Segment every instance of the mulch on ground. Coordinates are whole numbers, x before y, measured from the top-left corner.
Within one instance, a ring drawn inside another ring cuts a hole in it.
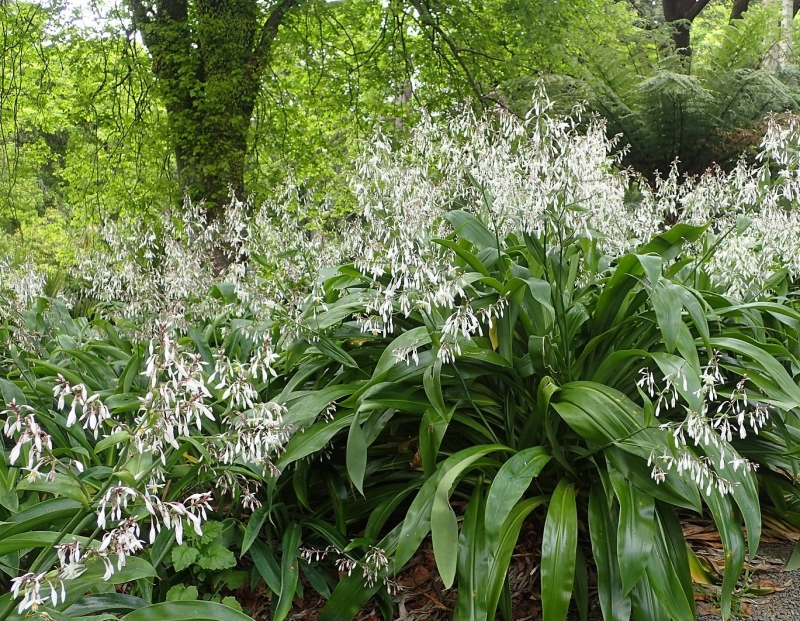
[[[756,620],[800,621],[800,571],[784,572],[783,568],[800,536],[800,531],[769,516],[765,521],[762,542],[754,562],[746,566],[747,573],[735,596],[736,616]],[[394,621],[444,621],[452,618],[457,596],[457,587],[445,589],[436,567],[429,537],[395,580],[400,588],[394,599]],[[695,576],[695,597],[700,621],[715,621],[719,619],[717,601],[724,564],[724,557],[719,534],[710,516],[681,515],[685,537],[704,569],[703,575]],[[541,605],[539,593],[539,552],[541,548],[541,526],[528,521],[524,526],[509,568],[513,621],[534,621],[541,618]],[[236,593],[237,598],[256,621],[269,621],[270,595],[261,582],[253,592],[246,585]],[[292,621],[315,621],[327,601],[304,582],[303,598],[297,598],[288,619]],[[370,602],[357,617],[355,621],[381,621],[381,617],[376,602]],[[590,587],[590,621],[602,619],[595,590]],[[580,544],[589,549],[588,533],[582,532]],[[593,566],[589,563],[590,586],[596,584]],[[570,610],[570,619],[578,619],[576,611]]]

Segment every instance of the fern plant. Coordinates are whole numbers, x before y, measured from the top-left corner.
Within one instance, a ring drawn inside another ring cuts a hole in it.
[[[773,16],[769,8],[754,7],[741,19],[725,25],[707,37],[707,44],[698,48],[689,74],[679,55],[664,55],[662,46],[650,34],[640,37],[623,52],[612,49],[597,49],[581,58],[572,75],[547,79],[548,93],[564,108],[572,107],[576,99],[586,100],[589,108],[605,118],[609,135],[621,134],[620,145],[626,148],[624,162],[651,181],[659,174],[666,174],[676,161],[681,176],[699,175],[715,165],[729,170],[742,155],[753,155],[765,128],[764,120],[768,113],[800,110],[800,90],[794,70],[770,71],[762,62],[775,42],[775,33],[769,22]],[[531,86],[531,80],[519,79],[505,86],[512,105],[520,112],[526,108]]]

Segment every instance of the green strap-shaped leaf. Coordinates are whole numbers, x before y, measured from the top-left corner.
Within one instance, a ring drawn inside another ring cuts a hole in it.
[[[651,294],[651,300],[658,324],[662,334],[667,352],[672,354],[678,342],[678,332],[682,319],[681,315],[682,309],[681,301],[671,282],[661,278],[653,288]]]
[[[587,563],[582,550],[579,547],[576,552],[576,556],[575,573],[573,585],[573,594],[578,611],[580,621],[587,621],[588,617],[589,601],[589,583]]]
[[[395,565],[399,570],[412,557],[431,528],[431,511],[437,489],[447,474],[449,479],[448,490],[456,478],[480,458],[489,453],[497,451],[510,451],[508,447],[496,444],[471,447],[460,451],[441,463],[433,477],[428,479],[412,502],[401,527],[396,553]]]
[[[344,575],[335,588],[319,616],[317,621],[347,621],[354,618],[359,612],[383,585],[379,582],[370,588],[365,586],[363,577],[360,572],[354,572],[350,575]]]
[[[588,517],[589,528],[593,554],[597,568],[598,593],[603,617],[606,621],[630,621],[631,603],[630,597],[624,596],[622,590],[622,585],[617,557],[616,534],[613,528],[609,509],[604,492],[599,485],[593,485],[590,493]]]
[[[476,256],[453,241],[445,239],[433,239],[432,241],[450,249],[460,258],[466,263],[475,271],[487,277],[491,274],[489,271],[484,265]]]
[[[464,211],[458,210],[454,210],[448,212],[444,215],[445,219],[452,225],[456,235],[460,238],[468,240],[479,250],[489,247],[494,247],[497,243],[497,238],[476,218],[472,215]]]
[[[678,574],[678,569],[673,564],[671,556],[667,548],[663,526],[659,520],[657,525],[652,554],[646,570],[646,574],[650,585],[660,603],[674,621],[694,621],[695,617],[693,600],[687,600],[682,581]],[[688,575],[688,561],[686,571]]]
[[[269,506],[265,505],[255,510],[247,521],[241,549],[240,556],[245,555],[257,538],[268,516]]]
[[[659,484],[654,481],[651,476],[652,469],[647,464],[645,459],[628,453],[616,447],[612,446],[605,449],[604,453],[609,463],[620,472],[627,481],[655,498],[676,506],[687,508],[697,512],[702,511],[702,503],[697,486],[691,478],[679,476],[675,473],[668,473],[666,480]]]
[[[283,420],[288,424],[303,425],[314,421],[321,412],[336,400],[352,394],[356,389],[351,383],[346,385],[335,385],[326,387],[319,390],[290,395],[287,401],[288,410]]]
[[[514,455],[504,463],[493,480],[487,496],[485,520],[487,543],[492,554],[499,535],[500,529],[513,508],[528,488],[533,478],[538,475],[551,458],[543,447],[532,447],[521,451]]]
[[[218,603],[202,601],[179,601],[160,603],[138,609],[124,616],[123,621],[185,621],[252,621],[252,618],[227,606]]]
[[[465,513],[458,541],[458,560],[457,565],[458,587],[458,597],[454,613],[454,621],[486,621],[487,613],[485,605],[486,583],[488,576],[488,558],[483,517],[486,503],[484,497],[482,480],[480,480],[473,492],[472,497]]]
[[[451,588],[455,577],[458,553],[458,526],[456,516],[449,502],[449,497],[456,480],[482,455],[478,453],[462,460],[451,468],[444,472],[437,486],[432,503],[430,522],[433,547],[438,569],[445,588]]]
[[[793,402],[794,407],[800,407],[800,389],[788,373],[777,360],[763,349],[742,339],[728,336],[729,337],[718,337],[710,339],[712,346],[718,349],[733,352],[748,357],[766,373],[786,394]]]
[[[277,469],[282,470],[291,463],[318,451],[327,444],[336,433],[351,424],[354,417],[354,413],[345,411],[337,414],[333,421],[323,421],[316,423],[304,431],[296,433],[286,445],[286,449],[276,463]]]
[[[721,494],[716,488],[712,487],[711,492],[706,498],[706,502],[710,508],[720,534],[725,560],[723,581],[720,596],[720,607],[723,620],[727,620],[731,615],[732,595],[744,566],[745,554],[745,542],[739,519],[728,497]]]
[[[346,451],[346,464],[349,477],[356,489],[363,495],[363,485],[367,462],[367,443],[361,426],[359,423],[359,414],[356,412],[351,423],[348,436]]]
[[[686,600],[694,608],[694,593],[688,555],[688,549],[680,521],[673,507],[657,501],[657,516],[663,529],[664,541],[670,561],[675,569]]]
[[[629,593],[645,572],[653,544],[655,524],[654,520],[655,502],[652,496],[640,490],[624,479],[620,473],[613,468],[609,468],[610,480],[620,506],[620,514],[617,535],[617,555],[624,596]]]
[[[651,585],[647,574],[645,574],[640,581],[634,588],[631,594],[632,606],[634,614],[634,619],[644,619],[648,621],[671,621],[669,615],[657,597]]]
[[[489,577],[486,589],[486,603],[487,619],[491,620],[495,618],[495,612],[498,606],[505,582],[510,560],[518,539],[519,533],[525,518],[537,507],[545,503],[547,499],[544,495],[519,502],[512,510],[501,527],[497,544],[489,558]]]
[[[141,598],[119,593],[98,593],[81,597],[76,603],[70,606],[65,612],[68,616],[75,617],[85,616],[99,612],[125,612],[147,607],[149,603]]]
[[[270,548],[260,540],[255,539],[250,549],[250,555],[260,575],[272,592],[276,594],[280,593],[281,583],[280,569]]]
[[[458,527],[457,518],[449,502],[449,487],[444,480],[437,489],[434,499],[431,512],[431,531],[434,555],[436,560],[437,567],[445,588],[449,589],[453,584],[455,577],[458,553]]]
[[[380,358],[373,372],[373,380],[377,379],[385,372],[394,366],[397,362],[395,351],[415,346],[420,348],[431,343],[430,335],[427,326],[420,326],[402,333],[387,346]]]
[[[543,533],[541,567],[541,590],[543,621],[565,621],[572,592],[574,578],[578,528],[577,513],[574,485],[563,478],[559,483],[551,498]]]
[[[649,457],[651,451],[666,444],[665,433],[655,428],[645,428],[641,409],[622,393],[606,386],[592,382],[575,382],[564,385],[552,398],[552,406],[573,430],[588,440],[602,446],[613,442],[627,451],[645,458]]]
[[[316,346],[321,352],[337,362],[351,368],[358,368],[358,364],[352,357],[330,338],[324,335],[318,335],[318,339],[315,343]]]
[[[299,575],[299,561],[298,557],[301,532],[299,524],[293,523],[285,532],[282,540],[281,585],[279,597],[272,620],[277,621],[283,621],[289,614],[296,591]]]
[[[0,541],[10,536],[29,532],[44,525],[52,526],[62,520],[73,517],[82,507],[81,503],[67,498],[56,498],[40,502],[11,516],[5,524],[0,525]]]

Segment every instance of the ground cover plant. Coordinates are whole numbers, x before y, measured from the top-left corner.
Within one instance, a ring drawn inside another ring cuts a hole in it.
[[[320,619],[350,619],[373,597],[385,618],[393,618],[394,578],[429,535],[444,587],[458,587],[455,619],[512,618],[507,570],[521,527],[527,519],[541,532],[541,595],[545,620],[563,621],[572,602],[583,618],[589,606],[589,568],[595,576],[604,619],[693,619],[692,552],[686,546],[675,509],[710,513],[719,529],[726,556],[719,606],[727,618],[746,557],[755,555],[766,512],[800,526],[797,513],[798,363],[798,170],[796,121],[770,125],[757,163],[679,183],[676,173],[655,184],[619,170],[601,120],[554,116],[542,92],[524,122],[499,111],[480,119],[465,113],[443,127],[428,120],[400,147],[379,135],[366,147],[351,180],[360,212],[325,226],[299,226],[295,189],[259,209],[233,201],[224,218],[207,228],[199,204],[151,223],[105,229],[103,246],[69,278],[42,277],[34,270],[2,268],[3,466],[0,472],[0,569],[11,589],[0,600],[0,619],[24,618],[248,619],[232,594],[246,583],[270,592],[270,619],[286,619],[296,595],[309,585],[328,600]]]

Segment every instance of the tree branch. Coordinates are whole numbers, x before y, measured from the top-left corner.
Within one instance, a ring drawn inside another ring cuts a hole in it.
[[[422,23],[428,26],[438,34],[446,44],[452,53],[454,58],[464,73],[470,86],[477,96],[479,101],[483,103],[484,95],[462,58],[459,52],[460,48],[453,41],[436,22],[430,12],[427,6],[423,4],[420,0],[410,0],[412,4],[420,16]]]
[[[258,73],[265,65],[269,63],[273,43],[277,35],[278,30],[286,14],[293,8],[299,4],[301,0],[281,0],[270,14],[261,29],[261,32],[248,67],[250,73]]]
[[[729,24],[730,23],[737,19],[742,19],[743,13],[747,11],[749,7],[750,0],[734,0],[729,20]]]

